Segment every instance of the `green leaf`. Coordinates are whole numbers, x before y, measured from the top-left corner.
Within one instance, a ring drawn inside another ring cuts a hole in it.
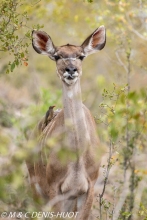
[[[110,128],[110,133],[113,140],[113,141],[117,141],[116,140],[118,136],[118,129],[113,126]]]
[[[15,63],[18,67],[19,64],[19,62],[18,58],[15,62]]]
[[[24,53],[22,51],[21,56],[22,59],[24,57]]]
[[[12,73],[15,67],[15,63],[14,61],[11,65],[11,71]]]

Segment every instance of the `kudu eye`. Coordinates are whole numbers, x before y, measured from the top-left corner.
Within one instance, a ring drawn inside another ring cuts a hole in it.
[[[86,57],[84,56],[79,56],[78,58],[81,60],[82,60]]]
[[[60,56],[56,55],[54,57],[56,61],[60,59]]]

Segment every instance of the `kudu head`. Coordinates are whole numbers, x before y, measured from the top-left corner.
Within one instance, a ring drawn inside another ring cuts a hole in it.
[[[52,60],[56,61],[57,71],[57,73],[60,78],[63,82],[69,86],[73,85],[81,75],[82,73],[82,60],[87,56],[90,54],[94,53],[104,48],[106,41],[105,26],[101,26],[95,30],[83,43],[81,46],[76,46],[68,44],[63,46],[56,47],[53,43],[50,36],[48,34],[43,31],[35,31],[35,29],[32,33],[32,43],[33,47],[37,53],[49,56]]]

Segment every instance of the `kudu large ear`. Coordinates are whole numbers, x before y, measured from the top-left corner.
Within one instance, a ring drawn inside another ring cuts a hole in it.
[[[42,31],[35,31],[35,29],[32,33],[32,44],[34,49],[37,53],[49,56],[50,58],[54,60],[55,47],[50,37],[46,32]]]
[[[101,26],[95,30],[83,43],[81,46],[83,49],[86,56],[88,56],[90,54],[97,52],[99,50],[103,49],[105,45],[106,41],[106,34],[105,27],[103,26]]]

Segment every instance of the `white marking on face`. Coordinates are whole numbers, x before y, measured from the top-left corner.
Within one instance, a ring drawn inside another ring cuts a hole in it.
[[[61,77],[59,73],[57,68],[56,67],[56,71],[59,78],[61,79]]]
[[[72,85],[73,84],[77,81],[77,77],[72,80],[68,80],[66,77],[64,80],[68,85]]]
[[[61,58],[64,60],[72,60],[74,61],[78,58],[71,58],[73,57],[69,58]]]
[[[71,75],[66,71],[63,75],[63,77],[69,77]],[[79,75],[77,71],[73,74],[72,73],[72,77],[78,77],[78,75]]]
[[[71,85],[75,83],[76,82],[79,75],[77,71],[73,74],[72,75],[72,76],[66,71],[63,75],[64,79],[65,82],[69,85]],[[68,80],[70,79],[68,79],[69,75],[71,77],[73,77],[73,79]]]
[[[77,71],[75,71],[75,73],[71,76],[78,77],[78,75],[79,75]]]
[[[70,74],[66,71],[63,75],[63,77],[68,77],[69,75]]]

